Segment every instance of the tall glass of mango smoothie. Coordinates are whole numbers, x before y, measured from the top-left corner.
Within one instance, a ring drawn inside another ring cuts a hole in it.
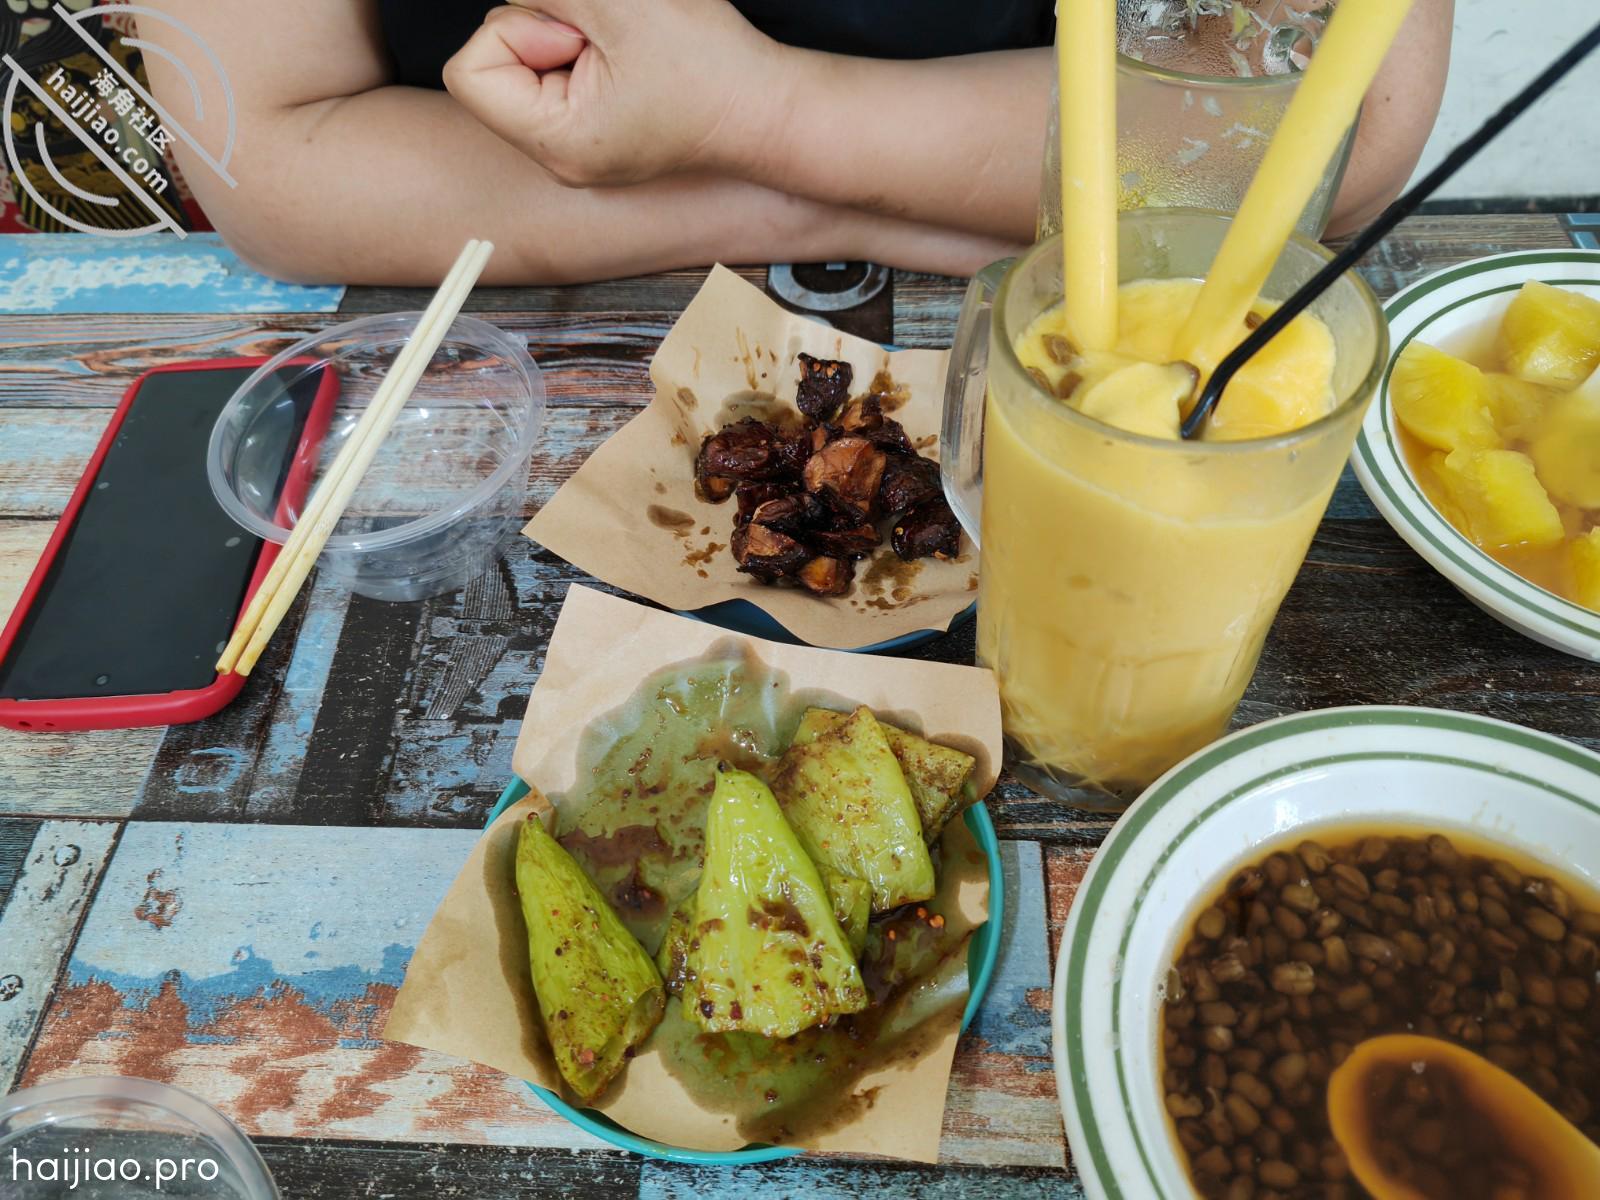
[[[1114,351],[1081,354],[1061,330],[1062,255],[1058,237],[1040,244],[1013,264],[991,293],[981,277],[970,290],[953,353],[942,449],[946,490],[981,552],[977,656],[997,673],[1011,766],[1024,781],[1045,795],[1080,805],[1121,806],[1177,761],[1223,734],[1255,668],[1268,628],[1310,545],[1387,357],[1386,326],[1376,299],[1356,275],[1344,276],[1233,379],[1200,441],[1179,441],[1176,428],[1199,373],[1175,361],[1175,340],[1230,222],[1226,214],[1190,209],[1145,209],[1119,217],[1119,339]],[[1287,244],[1239,337],[1327,261],[1327,251],[1299,236]]]

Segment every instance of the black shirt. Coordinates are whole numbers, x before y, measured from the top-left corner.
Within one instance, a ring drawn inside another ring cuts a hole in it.
[[[797,46],[872,57],[912,59],[1048,45],[1054,36],[1053,0],[734,0],[736,6],[752,24],[778,41]],[[440,89],[443,64],[465,43],[496,3],[492,0],[378,0],[385,40],[396,67],[396,83]],[[634,5],[641,0],[613,0]]]

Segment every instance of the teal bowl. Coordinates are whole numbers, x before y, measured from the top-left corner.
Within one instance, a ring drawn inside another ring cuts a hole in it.
[[[677,1147],[645,1138],[621,1127],[598,1111],[576,1107],[552,1091],[532,1084],[526,1085],[552,1109],[589,1134],[616,1147],[656,1159],[700,1165],[726,1165],[760,1163],[788,1157],[804,1152],[799,1148],[754,1144],[735,1151],[713,1152]],[[989,919],[973,931],[968,953],[969,997],[960,1023],[963,1033],[975,1018],[992,979],[997,963],[1004,912],[1004,883],[997,836],[986,806],[981,801],[966,809],[965,822],[985,856],[990,876]],[[485,825],[491,824],[510,806],[530,794],[527,783],[514,777],[492,810]]]

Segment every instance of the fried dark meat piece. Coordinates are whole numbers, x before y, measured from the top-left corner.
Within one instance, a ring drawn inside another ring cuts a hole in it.
[[[766,423],[750,416],[705,437],[697,456],[695,470],[697,485],[709,499],[714,490],[709,481],[725,478],[748,482],[767,481],[795,471],[799,453],[785,446],[787,439]]]
[[[854,563],[845,559],[829,556],[817,556],[802,565],[796,574],[798,581],[812,593],[821,596],[836,596],[845,594],[849,589],[853,580]]]
[[[853,529],[863,523],[874,519],[874,513],[864,513],[851,502],[838,497],[830,488],[818,493],[813,493],[822,504],[827,514],[823,527],[832,531],[843,531]]]
[[[842,434],[857,434],[864,435],[880,429],[885,421],[880,399],[874,395],[868,395],[849,402],[834,422]]]
[[[791,478],[798,481],[808,458],[814,451],[812,440],[812,430],[807,426],[780,433],[776,445],[777,468],[783,478]]]
[[[748,522],[756,509],[765,502],[791,494],[794,490],[793,483],[777,482],[739,483],[733,493],[737,507],[735,519],[736,525],[742,525]]]
[[[847,436],[834,439],[809,458],[804,469],[804,482],[807,490],[848,506],[864,517],[871,511],[886,467],[886,455],[865,439]]]
[[[797,539],[805,537],[809,532],[829,521],[830,513],[818,499],[805,492],[796,493],[767,500],[755,508],[750,517],[750,524],[763,526]]]
[[[894,515],[906,512],[929,500],[943,496],[939,464],[919,456],[893,455],[888,460],[878,494],[878,507],[883,513]]]
[[[899,422],[886,417],[879,428],[865,435],[877,448],[893,456],[916,456],[916,449]]]
[[[902,560],[909,561],[930,555],[942,559],[952,559],[959,554],[961,530],[957,520],[943,497],[922,502],[895,522],[891,537],[891,544],[894,551]]]
[[[832,557],[858,559],[869,555],[879,546],[881,539],[876,526],[868,521],[843,528],[815,529],[805,534],[805,541],[810,547]]]
[[[695,482],[694,486],[696,495],[701,499],[710,503],[722,503],[740,486],[739,481],[731,477],[703,474],[697,460]]]
[[[764,582],[772,582],[799,569],[812,556],[800,542],[774,529],[753,523],[736,527],[730,539],[730,547],[740,570]]]
[[[848,363],[816,358],[801,352],[798,356],[799,376],[796,403],[801,413],[818,422],[829,420],[848,399],[854,371]]]
[[[870,394],[850,402],[828,428],[837,436],[859,436],[871,442],[880,449],[892,454],[914,454],[914,448],[900,423],[883,415],[880,397]]]

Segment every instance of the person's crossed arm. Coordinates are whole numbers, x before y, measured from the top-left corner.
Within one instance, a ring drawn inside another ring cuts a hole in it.
[[[445,68],[445,86],[478,119],[572,187],[637,184],[689,172],[734,178],[812,200],[1030,242],[1036,216],[1053,57],[1050,47],[911,61],[863,58],[788,47],[759,32],[726,0],[654,0],[643,6],[606,0],[537,0],[542,11],[512,5],[490,11],[479,31]]]
[[[788,47],[762,35],[726,0],[656,0],[640,7],[606,0],[518,0],[493,12],[445,70],[446,87],[478,118],[572,187],[631,184],[700,170],[823,202],[1028,241],[1038,202],[1045,105],[1054,66],[1052,50],[1010,51],[922,61],[873,60]],[[1438,111],[1448,60],[1454,0],[1418,0],[1367,97],[1353,154],[1337,199],[1331,234],[1364,225],[1398,194],[1415,165]]]
[[[238,134],[230,169],[239,186],[231,189],[180,143],[178,162],[208,218],[242,257],[275,276],[296,281],[402,285],[437,285],[468,237],[487,237],[498,247],[484,278],[499,284],[557,283],[619,277],[696,264],[869,259],[906,268],[963,274],[1016,250],[1009,241],[827,204],[730,177],[683,171],[632,187],[576,190],[563,186],[540,164],[500,138],[445,92],[394,85],[374,0],[146,0],[198,32],[220,57],[237,105]],[[224,96],[212,72],[201,71],[196,81],[206,120],[185,122],[214,153],[223,143]],[[190,85],[171,63],[154,53],[144,58],[156,96],[174,114],[193,111]],[[140,36],[181,58],[189,51],[163,22],[149,21]]]
[[[869,259],[895,266],[964,275],[1032,240],[1052,61],[1047,48],[918,61],[886,61],[784,47],[754,29],[727,0],[539,0],[545,16],[517,6],[494,10],[445,71],[450,94],[394,85],[374,1],[150,0],[194,28],[219,53],[239,104],[233,190],[180,146],[179,161],[204,210],[236,250],[274,274],[300,280],[401,284],[436,283],[467,236],[487,236],[500,247],[486,278],[499,283],[568,282],[708,263]],[[1443,81],[1453,0],[1416,0],[1416,11],[1374,87],[1335,215],[1335,231],[1375,213],[1403,185],[1431,125]],[[157,96],[188,112],[188,84],[157,54],[146,59]],[[215,81],[200,84],[208,116],[223,108]],[[152,21],[142,35],[160,46],[169,34]]]

